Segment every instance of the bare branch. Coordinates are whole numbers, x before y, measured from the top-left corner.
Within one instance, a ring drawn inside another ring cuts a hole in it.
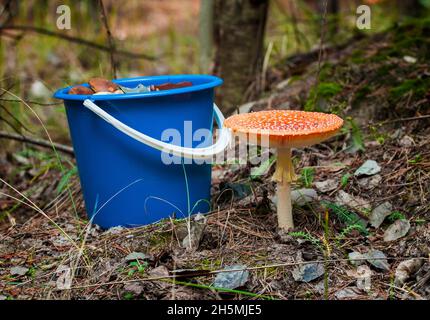
[[[106,46],[102,45],[80,38],[56,32],[43,28],[31,26],[15,25],[13,26],[0,26],[0,32],[4,30],[18,30],[32,32],[62,39],[71,42],[79,44],[88,46],[106,52],[110,52],[111,48]],[[119,55],[125,56],[131,58],[144,59],[152,61],[156,60],[158,57],[153,56],[145,54],[137,53],[122,50],[118,50],[115,52]]]

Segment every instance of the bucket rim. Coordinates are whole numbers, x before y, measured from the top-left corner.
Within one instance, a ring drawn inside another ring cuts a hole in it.
[[[140,93],[116,94],[94,95],[84,95],[68,94],[68,91],[75,86],[80,85],[88,87],[87,83],[73,85],[57,90],[52,97],[59,99],[66,100],[74,100],[83,101],[86,99],[90,99],[94,101],[109,100],[118,100],[139,99],[175,95],[185,93],[195,92],[219,86],[223,83],[222,79],[216,76],[203,74],[180,74],[178,75],[144,76],[127,78],[114,79],[112,82],[122,85],[127,86],[127,83],[139,81],[143,82],[160,81],[168,82],[173,81],[177,82],[184,81],[207,80],[207,82],[187,87]]]

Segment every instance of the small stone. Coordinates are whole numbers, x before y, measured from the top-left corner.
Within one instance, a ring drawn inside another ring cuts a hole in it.
[[[200,243],[203,237],[205,228],[206,226],[207,220],[205,216],[199,213],[200,214],[195,215],[193,220],[195,220],[191,222],[190,230],[182,240],[182,246],[187,249],[190,250],[194,250],[198,249]]]
[[[115,227],[110,228],[104,233],[106,234],[117,235],[122,233],[125,229],[125,228],[121,226],[117,226]]]
[[[140,295],[143,291],[143,286],[137,282],[131,282],[133,283],[128,283],[124,286],[124,290],[133,294],[136,296]]]
[[[25,267],[17,266],[10,268],[10,274],[12,275],[23,276],[27,273],[29,269]]]
[[[394,241],[405,236],[408,232],[410,228],[410,223],[408,220],[402,219],[398,219],[392,224],[388,227],[384,234],[384,241],[388,242],[390,241]]]
[[[356,299],[360,296],[361,292],[358,288],[354,287],[349,287],[338,291],[335,293],[335,297],[340,300],[349,299]]]
[[[358,179],[358,182],[359,186],[366,190],[370,190],[378,186],[382,180],[382,176],[378,174],[375,175],[370,177],[366,177]]]
[[[149,271],[148,274],[152,277],[168,277],[170,274],[168,269],[164,266],[159,266]]]
[[[293,269],[292,274],[295,281],[302,282],[309,282],[318,278],[324,274],[324,269],[323,264],[319,263],[310,263],[306,264],[303,264]]]
[[[128,262],[138,260],[148,260],[150,258],[147,254],[139,252],[132,252],[125,257],[125,261]]]
[[[317,192],[313,189],[308,189],[304,188],[304,189],[293,190],[291,193],[291,197],[292,203],[297,205],[299,206],[303,206],[318,199],[318,197]]]
[[[381,168],[376,161],[372,160],[366,160],[364,164],[357,169],[354,174],[356,176],[360,176],[365,175],[370,176],[380,172],[381,170]]]
[[[406,135],[405,136],[404,135],[400,141],[399,140],[399,145],[406,148],[413,147],[415,145],[415,141],[410,136]]]
[[[371,250],[365,254],[365,256],[370,264],[377,268],[385,271],[389,271],[390,270],[390,266],[384,253],[379,250]]]
[[[335,200],[337,204],[349,207],[353,209],[363,209],[370,210],[371,207],[369,201],[366,200],[360,197],[349,194],[342,190],[338,190],[340,191],[336,194]]]
[[[245,265],[230,265],[232,266],[225,267],[224,270],[237,270],[239,271],[223,272],[218,273],[214,281],[213,286],[217,288],[235,289],[243,286],[248,281],[249,275],[249,271],[247,270]]]
[[[420,259],[408,259],[410,260],[403,261],[400,263],[396,269],[395,274],[395,285],[398,286],[402,286],[406,281],[409,278],[415,273],[419,270],[423,263],[424,262]]]
[[[338,182],[334,179],[327,179],[327,180],[319,182],[315,182],[315,185],[318,190],[323,193],[326,193],[335,190],[338,186]]]
[[[365,263],[365,260],[366,256],[358,252],[354,251],[348,254],[348,258],[351,264],[355,266],[359,266]]]
[[[383,222],[385,218],[391,214],[393,208],[392,207],[391,203],[387,201],[381,204],[372,210],[369,217],[370,224],[375,228],[379,228],[380,226]]]
[[[363,280],[361,281],[357,281],[357,288],[362,290],[368,292],[371,290],[371,280],[372,272],[368,266],[366,265],[359,265],[356,272],[357,278],[357,280]]]

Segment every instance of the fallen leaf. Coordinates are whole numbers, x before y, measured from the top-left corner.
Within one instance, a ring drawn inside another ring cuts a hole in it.
[[[395,281],[394,281],[396,286],[402,286],[406,281],[409,278],[415,273],[419,270],[423,263],[424,262],[420,259],[408,259],[410,260],[403,261],[400,263],[396,269],[395,274]]]

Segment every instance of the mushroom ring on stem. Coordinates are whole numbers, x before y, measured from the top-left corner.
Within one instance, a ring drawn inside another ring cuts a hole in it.
[[[336,115],[316,112],[310,112],[291,110],[270,110],[264,111],[234,115],[225,120],[225,127],[230,128],[233,134],[241,137],[245,137],[248,143],[253,143],[265,147],[273,147],[277,149],[278,158],[273,180],[277,182],[277,194],[278,198],[277,209],[278,223],[280,228],[286,230],[294,228],[292,213],[291,196],[291,190],[290,183],[295,180],[293,165],[291,159],[291,148],[296,148],[308,146],[319,143],[335,135],[343,125],[343,120]]]

